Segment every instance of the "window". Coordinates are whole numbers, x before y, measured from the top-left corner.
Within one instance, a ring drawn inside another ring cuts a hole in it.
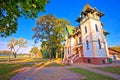
[[[87,33],[87,27],[85,25],[85,33]]]
[[[80,36],[79,39],[79,43],[83,41],[82,40]]]
[[[89,48],[89,43],[87,39],[86,44],[88,50]]]
[[[98,27],[96,23],[95,25],[96,31],[98,31]]]
[[[105,64],[105,60],[102,60],[102,64]]]
[[[91,61],[92,60],[88,59],[88,63],[91,63]]]
[[[101,43],[99,39],[98,40],[99,49],[101,49]]]
[[[69,54],[69,46],[68,48],[68,56]]]

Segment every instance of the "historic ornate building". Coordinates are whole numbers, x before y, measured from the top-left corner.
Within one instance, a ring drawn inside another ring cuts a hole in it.
[[[67,34],[66,35],[66,39],[64,47],[64,62],[72,64],[73,63],[80,62],[96,64],[104,64],[109,63],[109,53],[107,44],[106,39],[106,35],[109,34],[109,33],[104,30],[103,29],[103,25],[100,20],[100,19],[104,14],[96,9],[97,8],[93,8],[87,4],[86,4],[83,10],[80,15],[81,16],[76,19],[76,20],[80,25],[79,27],[69,26],[66,27]]]

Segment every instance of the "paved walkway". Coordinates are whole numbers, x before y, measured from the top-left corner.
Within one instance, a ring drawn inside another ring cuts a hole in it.
[[[101,65],[95,65],[82,63],[79,63],[71,65],[73,67],[85,69],[93,72],[107,76],[114,78],[118,80],[120,80],[120,75],[108,72],[102,71],[94,68],[97,67],[101,67],[114,66],[120,66],[120,63],[107,64]]]
[[[32,68],[29,67],[27,68],[25,68],[11,79],[12,80],[79,80],[83,78],[85,78],[85,77],[80,75],[73,72],[72,72],[64,67],[46,67],[42,68],[38,67],[30,67]]]

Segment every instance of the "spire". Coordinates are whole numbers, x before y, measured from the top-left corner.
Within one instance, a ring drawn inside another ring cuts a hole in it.
[[[92,9],[92,7],[87,3],[84,7],[83,11],[86,11],[88,9]]]

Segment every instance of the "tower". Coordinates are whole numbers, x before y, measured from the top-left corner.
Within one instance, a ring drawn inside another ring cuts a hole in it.
[[[84,62],[89,63],[98,64],[102,64],[109,63],[108,59],[109,57],[108,49],[105,36],[103,30],[104,32],[103,27],[103,26],[100,20],[100,19],[104,14],[96,9],[97,8],[92,8],[90,5],[86,4],[82,12],[81,13],[79,19],[78,17],[76,21],[80,23],[81,26],[80,26],[82,34],[82,40],[83,50],[84,58]]]

